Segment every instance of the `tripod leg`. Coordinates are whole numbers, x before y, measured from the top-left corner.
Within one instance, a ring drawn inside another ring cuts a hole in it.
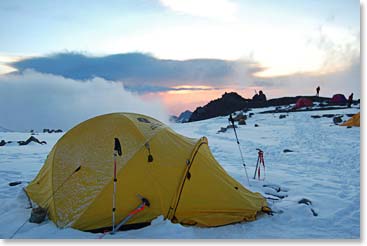
[[[254,174],[253,179],[256,179],[256,175],[259,164],[259,159],[260,161],[259,157],[258,157],[256,166]]]

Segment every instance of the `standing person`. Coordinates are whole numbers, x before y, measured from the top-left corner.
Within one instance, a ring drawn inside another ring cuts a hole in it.
[[[350,108],[353,102],[353,93],[351,93],[348,99],[348,108]]]
[[[266,96],[261,89],[259,92],[258,99],[259,101],[263,101],[263,102],[267,100],[266,97]]]
[[[316,89],[316,96],[319,96],[320,88],[320,87],[319,85]]]

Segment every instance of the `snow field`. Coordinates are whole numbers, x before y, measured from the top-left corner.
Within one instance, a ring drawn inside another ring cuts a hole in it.
[[[233,129],[229,129],[224,133],[216,133],[220,128],[229,125],[228,117],[222,117],[196,122],[181,124],[172,124],[171,127],[182,135],[198,138],[205,135],[208,139],[210,148],[218,161],[229,174],[250,190],[260,192],[269,199],[269,205],[275,212],[273,216],[261,215],[256,221],[213,228],[186,227],[166,221],[160,217],[153,221],[152,225],[143,229],[120,232],[113,235],[105,235],[106,239],[150,238],[189,239],[209,238],[242,239],[292,238],[303,239],[325,238],[330,239],[360,239],[360,127],[348,128],[334,125],[331,118],[312,118],[310,115],[358,113],[356,108],[339,110],[289,113],[286,118],[279,119],[279,114],[258,114],[265,109],[252,110],[256,114],[246,121],[247,125],[242,125],[236,128],[250,181],[249,186],[241,160]],[[40,133],[36,138],[47,141],[47,145],[32,144],[25,146],[19,146],[12,144],[0,147],[0,225],[0,238],[9,238],[14,235],[14,238],[77,238],[96,239],[102,235],[78,231],[71,228],[60,229],[48,220],[39,225],[26,222],[30,215],[27,199],[22,190],[26,183],[15,186],[8,186],[9,181],[31,181],[37,174],[52,147],[63,134],[52,134]],[[264,181],[252,179],[254,173],[257,157],[257,148],[263,149],[266,168],[266,177]],[[0,138],[9,141],[25,140],[29,137],[29,133],[0,132]],[[305,198],[313,203],[308,205],[298,202]],[[285,149],[293,151],[285,153]],[[349,118],[344,115],[343,120]]]

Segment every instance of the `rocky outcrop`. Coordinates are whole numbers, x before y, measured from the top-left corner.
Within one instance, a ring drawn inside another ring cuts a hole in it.
[[[183,112],[177,117],[177,118],[176,122],[181,123],[183,123],[188,122],[192,114],[192,112],[188,110],[187,110]]]
[[[56,129],[58,130],[52,129],[43,129],[43,133],[59,133],[64,132],[60,129]]]
[[[47,143],[46,141],[41,141],[36,138],[33,136],[29,137],[26,141],[18,141],[17,143],[20,145],[28,145],[30,142],[34,142],[42,145],[44,144],[48,144]]]
[[[265,97],[263,100],[257,100],[246,99],[234,92],[232,92],[223,94],[221,98],[211,101],[203,107],[198,107],[192,114],[189,120],[189,122],[202,120],[220,116],[225,116],[240,110],[247,111],[250,109],[254,108],[273,107],[284,106],[296,103],[298,99],[302,97],[311,99],[314,102],[319,102],[327,105],[330,100],[331,99],[326,97],[308,96],[284,97],[280,98],[276,98],[268,100],[267,101]]]
[[[247,103],[252,100],[245,99],[236,93],[232,92],[223,94],[221,98],[211,101],[206,105],[202,107],[198,107],[192,114],[188,122],[203,120],[219,116],[225,116],[230,114],[236,111],[246,108]]]

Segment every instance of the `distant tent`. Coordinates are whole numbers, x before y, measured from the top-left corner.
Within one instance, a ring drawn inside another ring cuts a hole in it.
[[[162,123],[148,116],[129,113],[114,113],[96,117],[83,122],[67,132],[53,147],[37,177],[25,189],[30,198],[40,206],[47,208],[49,217],[59,227],[71,227],[86,231],[112,227],[112,208],[114,161],[113,155],[115,137],[121,142],[122,155],[117,157],[116,225],[140,204],[139,195],[149,200],[150,206],[138,213],[127,222],[127,226],[149,224],[152,220],[161,215],[175,223],[208,227],[225,225],[238,222],[255,220],[258,213],[265,210],[267,203],[265,198],[259,193],[252,193],[227,174],[213,156],[209,148],[207,139],[203,137],[199,140],[185,137],[175,132]]]
[[[347,100],[345,96],[342,94],[335,94],[330,101],[330,103],[339,105],[343,105],[347,104]]]
[[[309,107],[313,106],[313,103],[311,99],[302,97],[298,99],[296,103],[295,108],[298,109],[304,107]]]
[[[360,112],[352,116],[349,120],[342,124],[340,125],[343,126],[353,126],[360,127]]]

